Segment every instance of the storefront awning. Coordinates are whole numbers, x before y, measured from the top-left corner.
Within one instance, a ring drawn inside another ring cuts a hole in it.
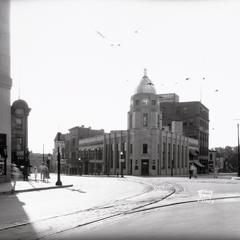
[[[192,156],[198,156],[199,155],[199,151],[196,149],[190,149],[189,152]]]
[[[206,167],[204,165],[199,162],[199,160],[194,160],[193,163],[200,167]]]

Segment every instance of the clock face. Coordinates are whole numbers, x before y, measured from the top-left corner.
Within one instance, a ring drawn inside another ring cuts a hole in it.
[[[23,109],[16,109],[15,112],[17,114],[23,114],[24,113]]]
[[[147,105],[149,103],[149,99],[147,98],[145,98],[142,100],[143,104]]]

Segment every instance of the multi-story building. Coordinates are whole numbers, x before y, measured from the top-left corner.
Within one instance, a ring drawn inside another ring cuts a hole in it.
[[[209,170],[210,172],[214,172],[215,169],[219,170],[217,171],[224,169],[225,165],[225,158],[219,154],[216,150],[209,150],[209,162],[208,160]]]
[[[166,131],[162,125],[162,114],[158,95],[152,83],[145,73],[137,88],[135,93],[131,98],[130,109],[128,113],[128,130],[112,131],[101,136],[84,139],[79,140],[79,153],[80,159],[84,167],[84,173],[99,173],[100,169],[102,173],[109,174],[149,175],[153,176],[158,175],[179,175],[188,173],[190,152],[198,153],[198,140],[184,136],[181,132],[179,126],[174,128],[177,131]]]
[[[54,140],[54,145],[52,163],[52,170],[56,172],[57,171],[58,161],[58,152],[60,155],[60,163],[61,167],[60,168],[62,173],[67,173],[67,159],[69,147],[69,134],[61,134],[59,131],[56,136]]]
[[[25,167],[29,168],[30,164],[29,162],[28,141],[28,119],[29,113],[31,109],[29,108],[27,103],[23,100],[19,99],[19,100],[14,101],[11,108],[11,130],[12,152],[12,162],[16,164],[19,169],[23,169]]]
[[[208,173],[208,158],[209,136],[209,110],[202,103],[198,101],[188,102],[180,102],[172,100],[173,101],[164,101],[164,97],[160,93],[159,98],[160,104],[160,108],[162,112],[163,125],[168,126],[171,131],[172,121],[181,121],[183,124],[183,135],[192,138],[199,140],[199,160],[200,164],[198,164],[198,173]]]
[[[105,130],[101,129],[99,130],[91,129],[91,127],[87,127],[87,128],[82,125],[81,127],[77,126],[70,129],[69,128],[69,133],[65,134],[61,134],[61,139],[62,143],[60,151],[61,151],[60,156],[61,154],[61,165],[62,171],[63,171],[69,174],[81,174],[82,170],[82,166],[80,161],[79,158],[78,143],[80,139],[83,139],[96,136],[103,135]],[[54,141],[55,143],[54,152],[54,156],[55,162],[57,159],[57,136]]]
[[[10,77],[10,33],[9,29],[10,23],[9,25],[10,15],[10,0],[0,1],[0,182],[10,181],[11,149],[11,111],[10,96],[10,92],[12,84],[12,81]]]

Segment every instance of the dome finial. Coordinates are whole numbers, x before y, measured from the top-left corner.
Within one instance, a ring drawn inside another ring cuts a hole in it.
[[[144,68],[144,76],[147,76],[147,70],[148,69]]]

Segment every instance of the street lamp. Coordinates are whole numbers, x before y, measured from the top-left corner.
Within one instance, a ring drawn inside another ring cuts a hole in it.
[[[49,153],[47,157],[47,166],[49,169],[50,172],[50,164],[51,158],[51,154]]]
[[[60,166],[60,148],[59,150],[60,140],[61,134],[59,131],[57,134],[57,153],[58,167],[58,179],[56,183],[57,186],[62,186],[62,183],[60,179],[60,169],[61,171]]]
[[[122,152],[121,151],[120,156],[121,170],[121,177],[124,177],[123,172],[123,164],[125,160],[124,157],[124,153]]]
[[[79,168],[79,175],[81,175],[81,157],[78,158],[79,164],[78,163]]]

